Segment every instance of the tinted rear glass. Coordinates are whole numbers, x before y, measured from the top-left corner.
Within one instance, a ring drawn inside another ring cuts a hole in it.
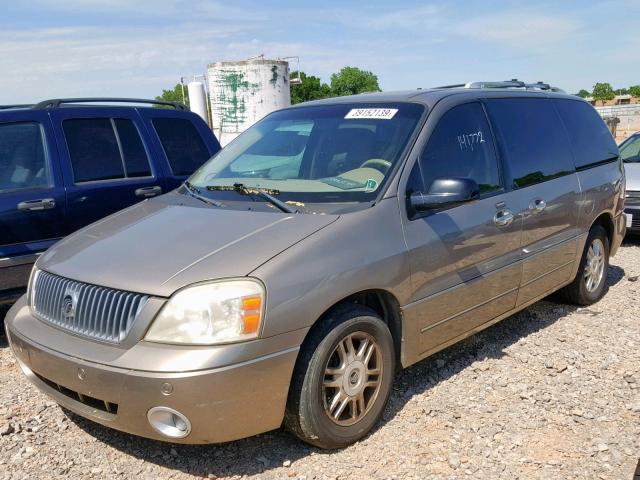
[[[573,165],[572,154],[566,133],[552,102],[548,99],[528,98],[487,99],[488,109],[500,147],[501,153],[505,159],[515,188],[521,188],[571,173],[575,170]]]
[[[116,136],[110,118],[93,118],[91,119],[70,119],[62,122],[73,170],[75,183],[90,181],[124,178],[125,174]]]
[[[115,119],[115,123],[120,141],[125,162],[126,171],[127,177],[142,177],[151,176],[149,161],[145,149],[138,131],[136,127],[132,121],[127,119]]]
[[[191,121],[185,119],[175,118],[154,118],[153,124],[159,137],[168,160],[173,174],[179,176],[192,174],[196,170],[210,157],[209,152],[205,144],[197,130]]]
[[[0,124],[0,191],[44,187],[50,184],[50,176],[46,159],[41,125],[36,122],[21,122],[19,123]]]
[[[600,116],[592,106],[582,101],[574,100],[556,99],[554,102],[565,125],[571,142],[574,154],[574,161],[577,168],[583,168],[616,159],[618,153],[617,146],[610,132]]]

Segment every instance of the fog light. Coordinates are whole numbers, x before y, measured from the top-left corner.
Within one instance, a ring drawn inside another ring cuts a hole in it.
[[[191,430],[191,424],[187,417],[173,409],[166,407],[154,407],[149,410],[147,414],[148,421],[154,429],[164,436],[171,438],[183,438],[190,434]]]

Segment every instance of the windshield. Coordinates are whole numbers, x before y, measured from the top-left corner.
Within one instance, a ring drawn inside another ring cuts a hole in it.
[[[640,135],[635,135],[627,140],[621,144],[619,150],[621,159],[626,163],[633,163],[640,162]]]
[[[424,111],[424,106],[408,103],[354,104],[300,107],[275,112],[253,126],[201,167],[189,180],[189,184],[208,197],[224,199],[239,188],[223,188],[239,185],[244,189],[261,189],[283,201],[310,203],[335,202],[366,202],[375,199],[392,168],[400,159]]]

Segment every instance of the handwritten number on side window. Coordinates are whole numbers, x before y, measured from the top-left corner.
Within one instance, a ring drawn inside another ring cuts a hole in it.
[[[467,150],[474,151],[475,146],[486,142],[485,141],[482,130],[476,132],[468,133],[464,133],[457,136],[458,143],[460,148],[463,152]]]

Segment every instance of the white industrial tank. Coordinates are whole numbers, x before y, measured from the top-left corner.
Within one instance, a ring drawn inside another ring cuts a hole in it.
[[[202,82],[197,81],[193,81],[188,84],[188,90],[190,109],[204,120],[208,125],[209,123],[207,108],[207,100],[204,85]]]
[[[289,106],[290,102],[289,67],[288,62],[281,60],[270,60],[260,57],[242,61],[216,62],[208,66],[208,76],[213,130],[220,142],[224,146],[249,127],[272,111]]]

